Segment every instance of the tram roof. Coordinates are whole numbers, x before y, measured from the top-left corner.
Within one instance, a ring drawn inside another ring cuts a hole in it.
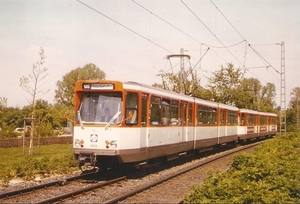
[[[153,94],[161,95],[163,96],[191,102],[195,102],[204,105],[217,108],[218,107],[230,110],[234,110],[236,111],[239,109],[236,107],[220,103],[215,102],[210,100],[207,100],[190,96],[178,93],[163,89],[155,87],[140,83],[131,81],[129,82],[124,82],[123,84],[123,88],[133,89],[142,91],[149,92]]]
[[[174,98],[180,100],[182,100],[192,102],[194,101],[193,97],[178,93],[163,89],[140,83],[136,82],[128,81],[130,82],[123,82],[123,88],[128,89],[132,89],[136,90],[143,91],[150,93],[167,97]]]
[[[243,113],[248,113],[261,115],[272,116],[277,116],[277,114],[273,113],[266,112],[262,112],[254,110],[246,109],[240,109],[240,112]]]

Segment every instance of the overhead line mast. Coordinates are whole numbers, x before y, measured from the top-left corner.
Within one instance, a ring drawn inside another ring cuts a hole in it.
[[[285,47],[284,42],[281,42],[281,83],[280,100],[280,135],[282,132],[286,133],[286,89],[285,72]]]
[[[184,63],[184,58],[188,58],[186,59],[190,60],[190,55],[188,55],[184,54],[184,50],[182,47],[180,50],[180,54],[167,55],[166,57],[169,61],[171,59],[169,58],[174,58],[174,57],[178,58],[179,56],[180,60],[180,72],[181,76],[180,76],[182,81],[181,82],[180,87],[181,85],[180,89],[180,92],[183,93],[185,92],[184,83],[187,77],[188,76],[184,76],[184,70],[185,72]],[[173,69],[172,67],[172,71],[173,73]]]

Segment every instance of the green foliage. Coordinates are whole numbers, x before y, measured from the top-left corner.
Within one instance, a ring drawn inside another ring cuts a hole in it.
[[[290,108],[288,109],[286,113],[286,117],[287,131],[300,131],[300,87],[296,87],[292,90],[291,95],[291,99],[289,104]]]
[[[58,174],[69,173],[77,169],[77,162],[74,158],[72,152],[72,146],[64,144],[62,145],[48,145],[40,146],[40,151],[36,149],[34,152],[40,152],[30,156],[26,156],[22,155],[22,148],[0,149],[0,159],[4,165],[0,169],[0,181],[7,182],[13,178],[17,177],[28,180],[33,179],[37,176],[44,177],[50,175]]]
[[[23,126],[23,118],[24,118],[23,114],[23,110],[21,110],[18,108],[13,108],[9,107],[9,108],[4,106],[0,106],[0,127],[1,129],[0,134],[0,138],[15,137],[18,135],[12,132],[16,129],[15,128]]]
[[[240,82],[240,86],[238,86],[237,91],[237,97],[236,106],[241,108],[245,108],[253,110],[257,110],[259,107],[259,93],[262,87],[261,83],[258,79],[252,78],[248,78],[250,79],[245,79]]]
[[[197,77],[193,68],[190,68],[186,70],[181,70],[177,73],[176,74],[172,73],[165,73],[161,69],[160,74],[156,75],[161,77],[163,81],[163,85],[155,84],[153,86],[166,89],[167,90],[174,91],[172,92],[182,93],[186,95],[199,96],[199,91],[204,89],[200,86],[200,81]]]
[[[65,106],[61,105],[57,105],[53,106],[46,101],[40,100],[36,102],[36,115],[40,120],[40,127],[37,127],[37,129],[40,128],[40,136],[51,136],[55,135],[55,131],[56,129],[60,129],[65,126],[66,126],[66,123],[63,117],[63,114],[66,108]]]
[[[219,172],[214,173],[210,173],[209,177],[202,186],[192,186],[192,193],[185,198],[185,203],[272,203],[300,203],[300,134],[291,133],[287,135],[268,141],[256,148],[254,154],[238,154],[233,160],[231,168],[227,173],[223,174]]]
[[[57,104],[53,105],[44,100],[37,100],[35,106],[35,114],[37,119],[40,119],[40,125],[36,120],[35,127],[35,131],[34,135],[37,136],[39,132],[41,136],[52,136],[56,135],[56,130],[59,130],[67,126],[67,121],[63,117],[65,110],[67,109],[65,105],[61,104]],[[24,118],[30,117],[30,106],[25,106],[23,109],[15,108],[0,107],[0,138],[6,138],[17,137],[18,135],[13,132],[15,128],[24,126]],[[30,125],[30,121],[26,121],[26,125]]]
[[[73,108],[74,104],[74,89],[76,81],[80,80],[95,79],[105,79],[106,74],[102,71],[94,64],[87,64],[82,68],[80,67],[75,69],[63,76],[63,80],[56,83],[57,87],[55,91],[55,99],[59,102],[65,105],[70,108]]]
[[[227,67],[221,66],[220,70],[214,72],[213,77],[209,78],[208,79],[209,83],[208,86],[212,94],[215,101],[231,105],[235,105],[237,100],[237,89],[239,86],[244,77],[244,74],[241,69],[235,69],[233,65],[234,64],[228,63]]]

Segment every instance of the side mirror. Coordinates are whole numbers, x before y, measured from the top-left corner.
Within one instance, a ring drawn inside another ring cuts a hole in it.
[[[126,121],[132,119],[133,115],[132,111],[129,111],[128,113],[128,117],[122,120],[124,121],[121,122]]]
[[[132,111],[129,111],[128,115],[129,114],[128,120],[129,118],[130,120],[133,116]]]

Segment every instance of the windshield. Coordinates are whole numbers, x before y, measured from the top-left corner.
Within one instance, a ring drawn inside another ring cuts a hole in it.
[[[122,103],[122,98],[121,93],[87,93],[83,94],[81,99],[81,103],[77,112],[77,122],[84,123],[108,123],[114,116],[114,120],[110,122],[113,124],[120,123],[121,121],[122,115],[121,111]]]

